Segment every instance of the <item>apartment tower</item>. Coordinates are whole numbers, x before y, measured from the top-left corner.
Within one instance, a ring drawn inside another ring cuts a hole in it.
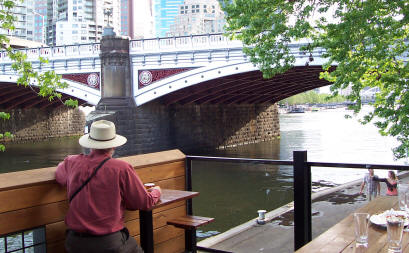
[[[52,46],[100,42],[103,34],[103,28],[108,25],[114,28],[115,33],[120,36],[121,32],[121,19],[120,0],[48,0],[47,8],[47,44]]]
[[[224,32],[225,18],[224,12],[221,9],[219,2],[216,0],[185,0],[184,4],[179,6],[179,11],[177,16],[175,16],[174,21],[170,26],[169,30],[166,34],[166,36],[174,36],[195,35],[199,34],[220,33]]]
[[[169,31],[171,24],[173,24],[177,15],[178,15],[180,6],[184,3],[184,0],[154,0],[153,5],[154,24],[155,32],[156,37],[165,37]]]
[[[11,10],[12,14],[16,19],[14,23],[15,29],[13,30],[6,30],[0,29],[0,34],[7,35],[11,37],[15,37],[21,39],[30,40],[34,40],[34,27],[35,9],[34,0],[27,0],[23,2],[19,1],[14,1],[16,6]],[[4,6],[0,6],[1,9]]]

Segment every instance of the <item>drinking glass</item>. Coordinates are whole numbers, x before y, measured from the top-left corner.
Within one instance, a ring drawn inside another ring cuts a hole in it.
[[[388,253],[396,253],[401,252],[402,238],[404,226],[404,219],[401,219],[403,218],[397,216],[391,215],[392,216],[387,216],[386,220],[387,226],[388,249]]]
[[[409,192],[408,190],[405,194],[405,198],[406,208],[405,212],[407,217],[409,217]],[[409,232],[409,225],[407,226],[404,227],[404,232]]]
[[[407,211],[408,205],[407,207],[406,194],[409,190],[409,185],[407,184],[398,184],[398,196],[399,206],[400,210],[405,211]]]
[[[369,219],[370,215],[367,213],[354,213],[355,234],[356,244],[365,245],[367,245],[368,239],[368,231]]]

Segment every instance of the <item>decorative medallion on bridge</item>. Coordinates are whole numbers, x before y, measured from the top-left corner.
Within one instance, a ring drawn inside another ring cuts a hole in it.
[[[87,82],[88,86],[95,88],[99,87],[99,78],[98,74],[94,73],[92,73],[88,75]]]
[[[141,87],[146,86],[152,83],[152,73],[149,71],[146,70],[142,71],[139,75],[139,83],[143,86]]]
[[[63,74],[62,77],[64,79],[70,80],[76,82],[77,82],[95,89],[99,89],[100,87],[100,74],[97,72],[93,72],[95,73],[88,73],[68,74]]]
[[[178,69],[170,69],[150,70],[139,70],[138,73],[138,87],[141,88],[145,87],[155,82],[170,76],[186,71],[193,69],[194,68],[180,68]]]

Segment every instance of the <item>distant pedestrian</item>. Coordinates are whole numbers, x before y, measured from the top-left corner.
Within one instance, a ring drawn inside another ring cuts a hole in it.
[[[380,195],[380,184],[378,180],[380,178],[374,174],[374,170],[368,166],[368,173],[366,173],[363,179],[360,189],[360,193],[361,195],[366,184],[367,187],[366,190],[367,199],[370,201]]]
[[[398,195],[397,188],[398,180],[394,171],[389,171],[388,174],[388,178],[382,178],[374,179],[375,181],[384,182],[385,182],[387,186],[387,190],[386,195],[389,196],[396,196]]]

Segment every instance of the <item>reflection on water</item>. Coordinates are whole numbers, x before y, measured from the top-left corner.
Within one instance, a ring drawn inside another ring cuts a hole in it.
[[[268,142],[253,144],[215,151],[200,151],[191,154],[200,155],[259,158],[267,158],[283,160],[291,160],[293,150],[308,150],[308,161],[385,164],[394,163],[391,148],[397,144],[394,139],[380,136],[373,125],[361,125],[355,119],[345,120],[345,110],[329,110],[320,112],[296,114],[286,114],[280,115],[281,138]],[[223,231],[257,217],[257,210],[264,209],[269,211],[291,202],[293,198],[292,185],[292,167],[286,166],[281,166],[195,161],[193,165],[193,190],[201,192],[199,196],[193,200],[194,214],[216,218],[214,222],[203,227],[204,236]],[[78,138],[63,138],[35,144],[8,144],[6,153],[0,153],[0,172],[14,171],[53,166],[57,165],[66,155],[83,152],[78,143]],[[334,168],[312,168],[312,178],[316,187],[325,187],[353,180],[361,177],[366,170]],[[348,203],[356,201],[363,196],[351,197],[339,195],[328,200],[337,203]],[[378,175],[385,176],[386,172],[376,171]]]
[[[69,137],[65,138],[56,138],[41,142],[36,143],[6,144],[6,152],[0,152],[0,173],[40,168],[55,166],[60,162],[68,155],[84,152],[78,142],[78,137]]]
[[[201,195],[193,200],[194,213],[198,215],[216,218],[214,222],[202,228],[206,231],[223,231],[254,218],[257,214],[257,210],[262,209],[270,210],[276,207],[289,203],[293,197],[292,186],[292,178],[285,173],[281,173],[277,166],[265,165],[256,165],[225,163],[212,163],[199,161],[195,161],[192,166],[193,186],[193,191],[199,191]],[[289,167],[283,167],[280,171],[292,171]]]

